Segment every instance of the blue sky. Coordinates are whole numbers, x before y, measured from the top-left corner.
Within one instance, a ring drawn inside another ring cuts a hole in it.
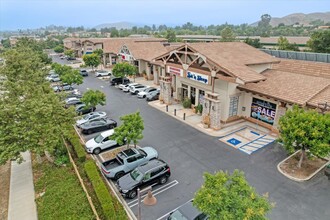
[[[43,0],[0,0],[0,30],[11,30],[42,27],[50,24],[68,26],[79,26],[92,27],[99,24],[125,21],[140,24],[145,24],[149,25],[154,24],[180,25],[189,21],[197,25],[222,24],[226,22],[231,24],[252,23],[259,20],[261,15],[267,13],[274,17],[281,17],[293,13],[303,12],[301,13],[323,12],[330,11],[330,5],[329,0],[222,0],[117,0]]]

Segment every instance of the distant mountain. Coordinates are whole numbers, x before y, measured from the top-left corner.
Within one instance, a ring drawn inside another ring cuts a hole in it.
[[[325,23],[330,22],[330,12],[320,13],[316,12],[318,13],[303,14],[305,13],[296,13],[285,16],[281,18],[273,17],[270,22],[270,25],[274,27],[278,26],[280,23],[284,23],[286,25],[292,25],[296,23],[297,23],[305,25],[311,24],[309,23],[316,20],[321,20],[325,22]],[[258,22],[254,22],[256,23],[251,24],[251,26],[257,26],[258,24]]]
[[[93,28],[97,28],[95,29],[100,30],[102,28],[109,28],[114,27],[119,30],[120,29],[130,29],[134,26],[141,26],[133,23],[125,22],[117,22],[115,23],[106,23],[98,25]]]

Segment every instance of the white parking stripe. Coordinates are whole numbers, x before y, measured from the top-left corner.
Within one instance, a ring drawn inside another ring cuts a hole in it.
[[[157,189],[157,190],[152,191],[153,196],[157,195],[173,187],[178,184],[178,181],[174,180],[176,181],[173,181],[169,184],[165,185],[169,187],[167,187],[161,190]],[[131,208],[132,208],[137,205],[138,205],[137,199],[134,201],[137,202],[129,206]],[[143,196],[141,197],[143,198],[147,196],[147,194]],[[141,199],[141,202],[143,202],[143,199]],[[128,205],[132,203],[131,202],[129,203],[128,204]],[[174,184],[171,183],[175,182],[174,183]],[[155,192],[157,193],[154,193]]]
[[[165,185],[162,186],[154,190],[152,190],[153,193],[158,191],[172,184],[173,183],[177,184],[179,182],[176,180],[174,180],[170,182]],[[127,203],[129,205],[133,203],[137,202],[137,199],[133,200],[132,201]],[[146,196],[147,195],[143,195],[142,198]],[[157,185],[156,183],[151,186]]]
[[[191,200],[188,200],[188,201],[184,203],[178,207],[165,214],[157,219],[158,220],[160,220],[167,216],[171,213],[175,211],[185,204]]]

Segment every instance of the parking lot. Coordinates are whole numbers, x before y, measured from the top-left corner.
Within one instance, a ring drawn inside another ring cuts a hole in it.
[[[171,176],[166,184],[153,187],[154,194],[157,199],[157,205],[149,207],[142,205],[142,219],[165,219],[169,213],[192,198],[203,182],[203,172],[213,172],[219,170],[227,170],[231,172],[235,169],[243,170],[249,183],[256,188],[259,193],[269,193],[270,201],[277,204],[269,216],[272,219],[328,219],[330,212],[329,200],[330,196],[330,184],[325,176],[320,174],[310,181],[305,183],[298,183],[288,180],[278,172],[276,166],[287,155],[276,143],[272,143],[251,155],[246,154],[237,150],[218,140],[219,138],[206,135],[183,123],[149,106],[146,101],[128,93],[124,93],[114,86],[109,86],[109,82],[90,75],[78,88],[83,92],[89,89],[99,89],[107,95],[107,104],[103,106],[97,106],[97,110],[104,111],[120,125],[119,117],[139,110],[144,120],[145,129],[143,133],[144,137],[140,142],[139,146],[152,146],[158,151],[159,157],[169,164],[171,171]],[[137,200],[126,199],[127,204],[137,215]],[[86,141],[98,134],[83,136]]]

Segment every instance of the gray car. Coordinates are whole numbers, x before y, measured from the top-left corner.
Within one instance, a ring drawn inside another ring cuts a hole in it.
[[[167,220],[205,220],[209,219],[207,215],[198,210],[194,205],[193,207],[193,200],[191,200],[186,203],[173,212],[168,216]]]

